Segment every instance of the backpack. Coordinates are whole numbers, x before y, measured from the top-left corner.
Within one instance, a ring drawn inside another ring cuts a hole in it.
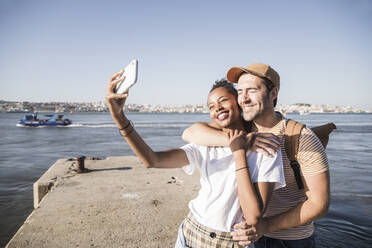
[[[297,160],[297,156],[299,144],[299,140],[300,134],[302,130],[305,126],[305,124],[289,119],[286,126],[285,135],[284,133],[285,139],[285,150],[288,158],[290,162],[291,168],[293,169],[296,181],[299,189],[303,189],[304,187],[301,175],[300,166]],[[328,143],[330,133],[336,128],[335,123],[330,123],[323,125],[317,126],[310,129],[314,132],[321,142],[325,150]]]

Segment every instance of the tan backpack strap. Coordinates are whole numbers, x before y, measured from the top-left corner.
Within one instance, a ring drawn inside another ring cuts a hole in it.
[[[298,151],[300,134],[302,130],[305,126],[303,123],[297,122],[292,120],[288,120],[285,132],[285,147],[288,159],[291,161],[296,160],[297,153]]]
[[[286,153],[290,163],[291,168],[292,168],[297,185],[299,189],[304,189],[304,186],[301,175],[301,169],[296,157],[297,157],[297,153],[298,151],[300,134],[305,125],[301,123],[292,120],[288,120],[285,132],[285,145]]]

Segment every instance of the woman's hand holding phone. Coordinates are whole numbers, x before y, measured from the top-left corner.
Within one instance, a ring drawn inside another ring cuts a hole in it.
[[[125,76],[123,76],[124,72],[124,69],[112,75],[109,81],[106,91],[106,99],[108,106],[110,112],[113,119],[119,128],[124,128],[122,127],[125,123],[129,122],[128,121],[124,114],[123,108],[125,104],[125,102],[128,96],[128,93],[121,94],[117,94],[116,91],[116,87],[117,85],[125,80]]]
[[[129,88],[133,86],[136,82],[137,81],[138,67],[138,61],[135,59],[134,59],[125,67],[124,72],[124,73],[118,78],[123,77],[123,80],[120,81],[115,88],[115,92],[119,94],[123,94],[128,92]]]

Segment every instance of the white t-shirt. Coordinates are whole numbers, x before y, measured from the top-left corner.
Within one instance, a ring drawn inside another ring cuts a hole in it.
[[[189,206],[190,210],[198,222],[210,228],[220,231],[228,232],[232,231],[232,225],[242,220],[243,215],[239,203],[235,167],[235,160],[229,147],[209,147],[192,144],[188,144],[181,147],[187,155],[190,164],[183,167],[185,173],[191,175],[195,170],[195,168],[199,170],[201,187],[196,198],[189,202]],[[282,157],[280,151],[275,156],[271,158],[255,152],[247,151],[247,159],[252,182],[276,182],[274,190],[285,186],[285,180],[283,170]]]

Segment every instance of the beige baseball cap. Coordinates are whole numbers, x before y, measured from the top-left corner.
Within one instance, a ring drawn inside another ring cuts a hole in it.
[[[265,78],[271,81],[274,85],[279,91],[280,85],[280,77],[278,73],[271,67],[268,65],[261,63],[255,63],[251,64],[246,67],[240,67],[238,66],[232,67],[228,70],[227,75],[227,79],[231,82],[236,84],[240,76],[243,72],[249,73],[262,78]]]

